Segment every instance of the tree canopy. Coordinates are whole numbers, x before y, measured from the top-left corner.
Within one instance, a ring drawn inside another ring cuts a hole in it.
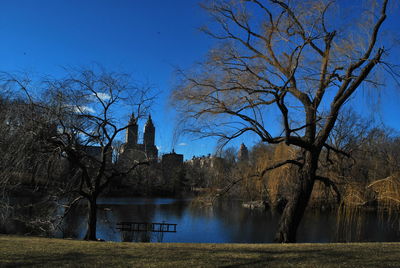
[[[379,82],[374,76],[379,66],[385,66],[384,59],[388,52],[384,45],[387,40],[382,38],[382,28],[387,15],[389,0],[373,1],[371,5],[356,3],[357,9],[355,13],[350,4],[333,1],[284,1],[276,0],[262,1],[256,0],[220,1],[207,1],[203,6],[215,22],[211,27],[202,30],[217,41],[217,46],[210,51],[206,60],[195,69],[181,72],[181,81],[173,94],[176,105],[183,115],[183,120],[188,131],[205,136],[214,135],[228,141],[249,132],[258,136],[261,141],[273,144],[285,143],[298,148],[298,156],[265,168],[268,170],[286,164],[297,165],[299,177],[296,183],[297,190],[285,209],[277,235],[277,240],[283,242],[293,242],[296,238],[296,231],[308,202],[316,179],[328,183],[329,179],[317,174],[319,157],[323,149],[341,152],[327,141],[335,125],[341,109],[361,86],[367,84],[378,86]]]

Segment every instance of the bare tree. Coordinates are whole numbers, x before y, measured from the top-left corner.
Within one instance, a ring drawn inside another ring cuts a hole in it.
[[[311,195],[316,179],[328,184],[332,182],[328,178],[319,176],[317,172],[321,151],[326,150],[340,151],[327,143],[328,138],[337,120],[341,108],[350,98],[363,82],[377,86],[378,82],[372,78],[374,68],[381,63],[386,51],[378,40],[383,23],[387,16],[388,0],[378,1],[367,10],[358,13],[341,20],[339,15],[345,15],[345,7],[336,5],[335,1],[291,1],[271,0],[267,1],[251,0],[233,1],[217,0],[207,2],[204,6],[217,24],[212,27],[202,29],[209,35],[217,40],[219,45],[210,51],[208,59],[192,72],[182,72],[182,81],[173,94],[176,105],[184,116],[185,129],[203,136],[214,135],[228,141],[249,132],[255,133],[264,142],[274,144],[284,143],[297,147],[298,156],[266,167],[265,171],[285,165],[294,165],[298,170],[294,194],[290,198],[283,212],[275,240],[282,242],[295,242],[297,230]],[[278,116],[282,127],[279,131],[274,120]]]
[[[96,240],[97,212],[97,199],[114,181],[122,178],[139,166],[150,163],[148,159],[121,164],[116,163],[114,145],[118,145],[118,141],[125,130],[132,124],[132,120],[128,123],[127,118],[123,119],[126,112],[134,112],[136,119],[147,114],[154,97],[151,88],[134,85],[129,75],[109,72],[101,69],[80,69],[70,71],[61,79],[46,79],[38,84],[41,88],[30,89],[30,85],[10,76],[9,80],[21,87],[28,97],[32,105],[41,109],[46,116],[35,122],[36,125],[52,125],[54,130],[51,136],[46,139],[47,150],[59,156],[56,165],[65,169],[63,181],[53,184],[60,190],[58,194],[60,200],[70,200],[62,205],[66,207],[65,214],[72,208],[82,200],[88,200],[88,226],[86,240]],[[31,94],[35,91],[44,93],[42,101],[35,99]]]
[[[25,231],[30,232],[43,231],[47,232],[51,226],[47,212],[49,211],[46,201],[42,194],[43,190],[46,186],[45,174],[48,170],[49,163],[53,160],[52,153],[46,150],[46,140],[54,133],[51,126],[43,124],[39,125],[35,123],[45,117],[43,110],[38,109],[16,94],[12,95],[2,94],[0,107],[1,111],[0,122],[0,148],[1,152],[0,161],[0,227],[13,225],[14,220],[23,224]],[[30,192],[30,198],[18,198],[25,195]],[[2,85],[3,94],[8,85]],[[16,199],[18,199],[18,204],[14,204]]]

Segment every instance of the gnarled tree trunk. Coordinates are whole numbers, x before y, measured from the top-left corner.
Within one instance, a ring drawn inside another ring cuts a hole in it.
[[[97,198],[90,198],[89,201],[89,215],[88,224],[87,233],[85,237],[85,240],[97,240],[96,234],[97,228]]]
[[[278,230],[276,234],[275,241],[283,243],[292,243],[296,242],[297,231],[302,218],[309,201],[315,181],[319,152],[307,151],[305,154],[305,161],[303,166],[299,170],[298,182],[293,196],[289,197],[280,220]]]

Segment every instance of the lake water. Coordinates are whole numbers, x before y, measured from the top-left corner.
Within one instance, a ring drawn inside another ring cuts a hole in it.
[[[280,215],[269,210],[252,210],[243,208],[239,202],[222,202],[212,207],[197,207],[191,205],[191,200],[187,199],[152,198],[103,198],[98,201],[99,207],[97,237],[109,241],[146,241],[212,243],[269,243],[273,241]],[[304,217],[298,232],[298,242],[376,241],[400,241],[399,226],[393,225],[371,213],[363,215],[358,221],[346,226],[342,224],[338,227],[336,214],[331,212],[313,212],[309,211]],[[160,234],[139,233],[133,234],[122,233],[116,229],[118,222],[163,222],[177,224],[177,232]],[[83,238],[86,230],[86,218],[84,214],[77,213],[68,218],[63,232],[58,233],[58,236],[67,237]]]

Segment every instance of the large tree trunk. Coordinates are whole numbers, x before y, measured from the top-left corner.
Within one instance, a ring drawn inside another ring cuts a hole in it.
[[[97,240],[96,234],[97,228],[97,201],[96,203],[97,198],[90,198],[89,201],[89,212],[88,227],[85,239],[88,240]]]
[[[288,198],[288,202],[285,207],[279,223],[278,230],[276,234],[275,241],[283,243],[292,243],[296,242],[297,230],[309,201],[313,188],[316,176],[318,153],[312,152],[305,152],[305,162],[303,167],[299,171],[298,183],[295,190],[294,194]]]

